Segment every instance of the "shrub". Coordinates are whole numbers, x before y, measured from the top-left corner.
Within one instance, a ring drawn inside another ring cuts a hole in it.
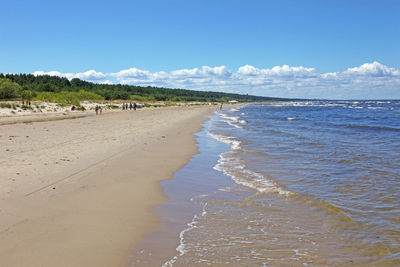
[[[54,102],[58,103],[60,105],[73,105],[80,106],[80,101],[89,100],[104,100],[104,97],[95,93],[82,90],[78,92],[71,92],[65,91],[57,93],[53,92],[38,92],[36,98],[35,96],[35,100],[39,100],[43,101]]]
[[[17,93],[20,89],[21,88],[20,85],[8,79],[4,78],[0,78],[0,99],[11,99],[17,97]]]
[[[21,93],[21,98],[24,100],[31,100],[33,95],[31,91],[29,90],[23,90]]]
[[[107,105],[108,108],[113,109],[118,109],[121,107],[117,105]]]
[[[10,103],[9,103],[0,103],[0,108],[10,108],[11,110],[12,106]]]
[[[32,107],[27,105],[22,105],[21,107],[23,110],[32,109]]]
[[[147,96],[135,95],[130,95],[130,100],[141,101],[156,101],[156,98],[153,96],[149,96],[151,95]]]

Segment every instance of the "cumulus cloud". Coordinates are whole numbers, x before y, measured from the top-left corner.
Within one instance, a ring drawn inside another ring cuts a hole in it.
[[[245,66],[240,67],[237,72],[238,74],[252,76],[263,76],[268,77],[272,76],[277,77],[285,77],[283,76],[290,77],[302,77],[313,76],[316,69],[312,68],[306,68],[302,66],[296,67],[291,67],[287,65],[280,66],[276,66],[270,69],[260,69],[249,65],[245,65]]]
[[[33,74],[38,75],[53,75],[70,78],[76,78],[99,83],[117,83],[134,85],[167,87],[240,93],[245,93],[264,96],[300,98],[354,99],[381,98],[379,99],[400,98],[400,70],[386,66],[377,62],[372,62],[340,72],[320,73],[314,68],[299,66],[290,66],[286,65],[269,68],[259,68],[249,65],[244,65],[233,71],[224,66],[211,67],[205,66],[198,68],[173,70],[169,72],[162,71],[156,72],[135,68],[131,68],[112,73],[104,73],[91,70],[80,73],[62,73],[55,71],[46,72],[38,71]]]
[[[359,67],[350,68],[345,71],[344,74],[355,75],[375,76],[377,77],[392,76],[396,76],[400,75],[400,71],[396,69],[392,68],[390,68],[375,61],[376,62],[370,63],[366,63],[362,65]]]
[[[47,72],[41,71],[36,71],[32,74],[37,76],[40,75],[46,75],[64,77],[70,80],[74,78],[78,78],[84,80],[94,82],[102,82],[106,79],[107,75],[106,75],[101,72],[97,72],[94,70],[87,70],[89,71],[78,73],[63,73],[56,71],[51,71]]]

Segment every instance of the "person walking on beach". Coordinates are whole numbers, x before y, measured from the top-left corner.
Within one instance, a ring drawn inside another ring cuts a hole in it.
[[[95,108],[96,115],[98,115],[99,107],[97,104]]]
[[[100,115],[102,115],[102,107],[101,106],[99,107]]]
[[[133,105],[133,109],[136,110],[137,106],[135,102]]]
[[[129,105],[129,109],[132,110],[133,106],[131,102]]]
[[[122,106],[122,110],[125,110],[125,103],[123,103]]]

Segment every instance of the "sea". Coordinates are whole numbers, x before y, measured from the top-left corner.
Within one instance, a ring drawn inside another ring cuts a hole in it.
[[[155,209],[161,219],[161,227],[146,237],[132,257],[131,266],[400,266],[400,100],[386,101],[304,101],[270,102],[228,107],[216,111],[203,126],[202,131],[196,134],[199,151],[184,168],[175,173],[174,179],[162,182],[163,190],[170,200]]]

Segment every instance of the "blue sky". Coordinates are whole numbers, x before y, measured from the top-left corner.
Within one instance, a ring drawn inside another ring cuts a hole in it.
[[[369,98],[400,98],[400,78],[397,73],[400,68],[400,1],[350,1],[301,1],[203,0],[169,1],[11,1],[0,0],[0,73],[53,73],[61,76],[78,77],[95,82],[122,83],[179,87],[203,90],[218,90],[288,97]],[[359,68],[357,82],[349,74],[348,69]],[[254,67],[253,72],[241,72],[245,66]],[[302,73],[300,68],[311,69],[306,76]],[[338,93],[333,92],[324,85],[334,87]],[[278,77],[273,68],[281,68]],[[336,73],[336,79],[331,78],[328,73]],[[356,91],[348,92],[354,86]]]

